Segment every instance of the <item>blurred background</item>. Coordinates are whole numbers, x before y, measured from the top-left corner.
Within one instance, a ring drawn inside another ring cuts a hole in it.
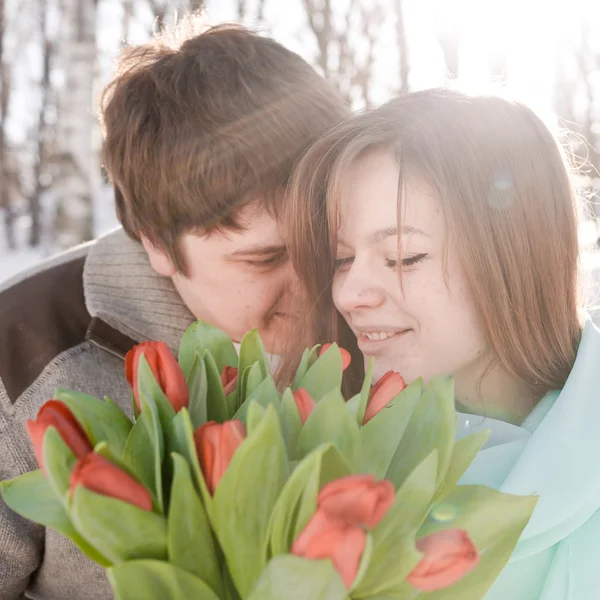
[[[95,113],[100,91],[111,76],[116,58],[125,43],[143,43],[156,31],[169,26],[186,11],[204,9],[209,22],[238,21],[267,33],[303,56],[340,89],[356,109],[377,105],[398,93],[456,82],[462,90],[502,92],[533,107],[562,138],[581,169],[576,183],[581,195],[581,238],[584,266],[593,281],[600,266],[595,195],[600,183],[596,175],[600,162],[600,4],[597,0],[349,0],[81,0],[0,0],[0,286],[16,273],[57,252],[103,234],[116,226],[111,189],[106,182],[99,157],[101,138]]]

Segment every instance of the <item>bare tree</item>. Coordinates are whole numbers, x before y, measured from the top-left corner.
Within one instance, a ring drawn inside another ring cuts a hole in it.
[[[0,0],[0,208],[3,208],[6,241],[9,249],[15,249],[16,245],[13,224],[14,220],[13,209],[10,196],[10,185],[11,175],[9,166],[6,135],[6,123],[8,112],[10,93],[10,72],[4,55],[6,22],[6,11],[5,0]]]
[[[334,84],[343,96],[351,103],[358,95],[364,105],[368,106],[372,103],[371,94],[374,73],[375,51],[385,19],[388,4],[382,0],[349,0],[345,12],[335,9],[331,0],[303,0],[309,26],[315,38],[317,46],[316,64],[326,78]]]
[[[47,121],[51,92],[50,75],[54,49],[54,43],[50,38],[47,26],[48,20],[48,0],[40,0],[39,6],[40,12],[40,27],[43,71],[40,86],[40,106],[37,130],[37,151],[35,159],[33,176],[34,188],[29,198],[29,209],[31,220],[30,238],[29,242],[31,246],[39,246],[41,239],[41,197],[49,184],[47,178],[48,160],[48,146],[47,141],[49,130]]]
[[[122,24],[123,32],[123,42],[126,43],[129,37],[130,27],[133,20],[134,10],[134,0],[123,0],[123,20]]]
[[[258,0],[254,13],[250,12],[247,0],[237,0],[237,17],[239,22],[249,21],[252,22],[260,22],[264,21],[264,15],[266,0]]]
[[[92,110],[96,57],[96,0],[62,0],[61,31],[61,63],[66,83],[61,95],[57,132],[57,144],[59,164],[58,185],[59,189],[55,228],[56,244],[61,248],[66,248],[93,238],[93,209],[91,184],[92,152],[92,133],[95,123]]]
[[[406,37],[406,31],[404,17],[404,9],[402,0],[396,0],[395,4],[396,8],[396,33],[399,56],[400,68],[400,90],[403,94],[408,92],[409,88],[409,71],[408,48]]]

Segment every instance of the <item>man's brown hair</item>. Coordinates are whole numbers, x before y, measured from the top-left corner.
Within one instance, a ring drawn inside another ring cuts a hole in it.
[[[126,232],[137,241],[143,236],[167,253],[179,271],[186,274],[186,265],[178,244],[181,234],[196,230],[209,231],[214,228],[242,227],[235,219],[235,209],[257,198],[264,199],[267,209],[275,215],[294,163],[317,137],[348,114],[346,105],[332,87],[300,57],[273,40],[236,25],[218,26],[200,31],[202,24],[198,17],[188,17],[178,29],[179,35],[162,34],[146,44],[125,49],[114,78],[103,92],[101,103],[101,119],[105,137],[103,160],[114,186],[117,214]]]

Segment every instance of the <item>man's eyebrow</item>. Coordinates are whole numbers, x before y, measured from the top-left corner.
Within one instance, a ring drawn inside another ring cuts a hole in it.
[[[268,245],[257,244],[255,245],[249,246],[235,251],[230,254],[231,257],[240,256],[268,256],[282,253],[287,251],[287,247],[283,244],[275,245],[274,244]]]

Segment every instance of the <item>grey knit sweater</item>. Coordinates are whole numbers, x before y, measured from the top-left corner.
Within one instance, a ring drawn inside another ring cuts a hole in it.
[[[83,276],[85,308],[91,317],[96,317],[135,341],[162,339],[174,349],[178,347],[182,332],[194,321],[169,279],[157,276],[150,266],[142,247],[128,238],[120,229],[91,245],[72,251],[41,267],[42,272],[81,255],[86,254]],[[31,598],[42,600],[109,600],[112,595],[104,570],[88,560],[71,542],[61,535],[24,520],[11,511],[0,501],[0,600]],[[35,460],[25,429],[25,420],[34,418],[42,404],[52,397],[57,386],[73,389],[98,397],[109,395],[128,411],[130,406],[130,391],[124,376],[123,356],[91,341],[83,339],[53,358],[18,396],[9,391],[14,387],[0,378],[0,479],[7,479],[36,468]],[[3,318],[15,320],[15,315],[3,307],[2,297],[4,292],[0,292],[0,326]],[[0,344],[10,344],[18,337],[20,325],[15,325],[11,339],[0,339]],[[27,278],[35,278],[40,273],[28,273]],[[57,318],[68,319],[68,314],[60,314]],[[43,339],[45,331],[39,331],[39,340]]]

